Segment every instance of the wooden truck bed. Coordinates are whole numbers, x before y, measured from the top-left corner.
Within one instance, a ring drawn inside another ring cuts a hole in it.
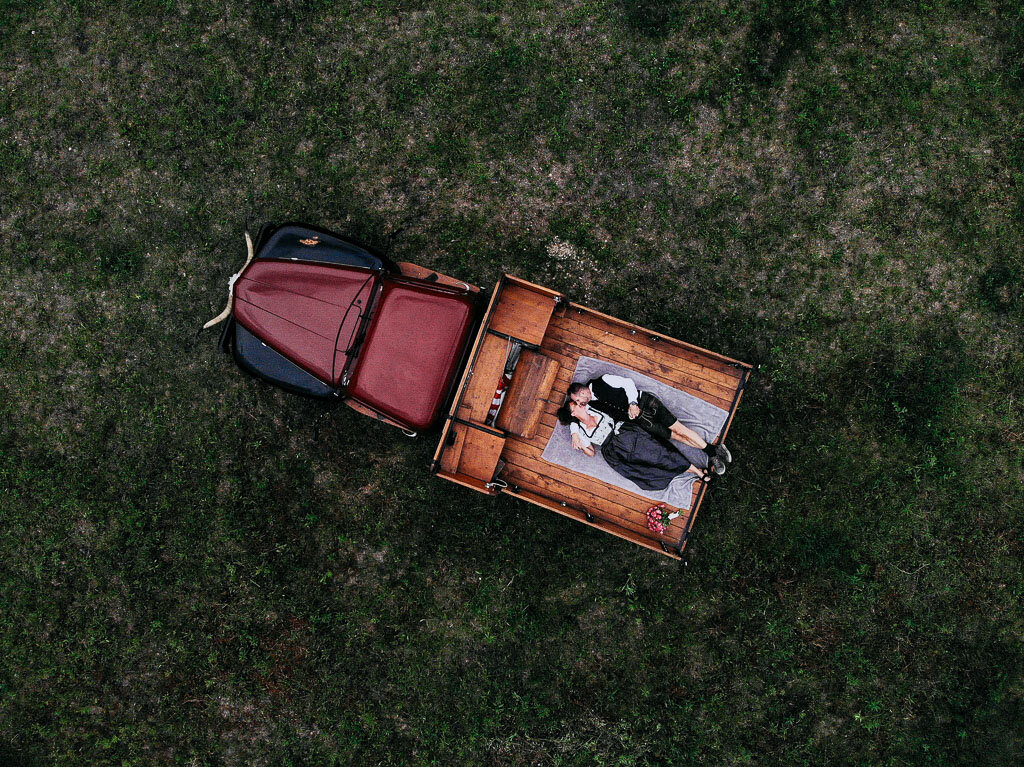
[[[506,274],[497,284],[446,421],[432,466],[436,475],[486,494],[507,493],[674,558],[680,558],[707,487],[696,482],[691,508],[682,510],[661,536],[647,529],[646,514],[652,500],[543,460],[541,456],[557,422],[555,412],[565,400],[579,357],[589,356],[621,365],[712,403],[730,413],[722,437],[727,433],[752,366],[568,302],[556,292]],[[486,424],[487,416],[513,340],[525,346],[495,425]]]

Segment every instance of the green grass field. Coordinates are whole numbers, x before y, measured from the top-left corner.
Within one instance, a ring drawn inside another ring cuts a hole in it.
[[[498,2],[27,2],[0,3],[0,765],[1004,765],[1024,762],[1024,350],[1024,12],[1016,2],[797,0]],[[281,394],[242,375],[197,328],[224,306],[227,279],[245,259],[243,232],[266,221],[307,220],[487,287],[505,270],[566,292],[595,308],[761,366],[730,434],[736,461],[700,511],[687,567],[510,498],[488,499],[429,476],[433,439],[412,440],[354,414]]]

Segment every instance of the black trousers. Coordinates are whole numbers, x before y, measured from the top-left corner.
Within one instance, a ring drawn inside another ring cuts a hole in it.
[[[671,426],[678,420],[658,398],[647,392],[642,392],[638,400],[638,406],[641,412],[637,418],[631,421],[657,438],[667,442],[671,441]]]

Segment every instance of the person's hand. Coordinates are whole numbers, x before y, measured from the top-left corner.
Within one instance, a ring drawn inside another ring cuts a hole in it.
[[[596,452],[593,445],[588,445],[584,447],[583,446],[582,450],[584,454],[590,457],[594,456]]]
[[[573,449],[578,450],[583,450],[583,444],[579,436],[573,433],[572,438],[572,445]]]
[[[630,404],[628,410],[628,415],[630,419],[636,419],[640,414],[641,410],[637,404]]]

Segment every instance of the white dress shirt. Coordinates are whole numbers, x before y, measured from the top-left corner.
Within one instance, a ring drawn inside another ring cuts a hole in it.
[[[578,436],[583,446],[602,445],[611,434],[618,431],[618,424],[608,415],[600,411],[591,409],[589,405],[585,408],[589,414],[597,419],[597,425],[589,432],[583,424],[575,421],[570,426],[571,434]]]

